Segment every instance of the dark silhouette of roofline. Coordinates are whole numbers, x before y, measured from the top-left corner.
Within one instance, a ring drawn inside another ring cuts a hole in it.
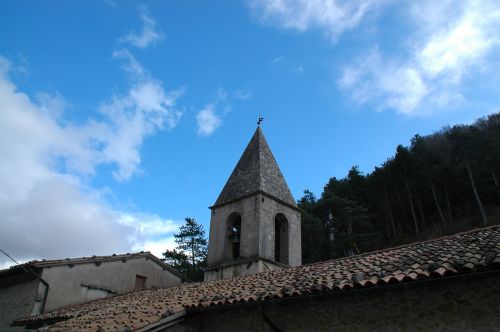
[[[150,252],[148,251],[143,252],[133,253],[117,254],[102,256],[95,256],[75,258],[58,259],[50,260],[34,260],[15,266],[0,271],[0,277],[9,274],[16,272],[23,267],[29,267],[40,268],[67,265],[87,264],[92,263],[113,261],[139,258],[144,257],[151,260],[162,267],[184,280],[184,278],[180,272]]]

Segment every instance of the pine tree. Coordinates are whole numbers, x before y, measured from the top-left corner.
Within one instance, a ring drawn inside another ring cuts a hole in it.
[[[186,280],[191,281],[203,281],[203,269],[206,263],[207,247],[207,240],[205,237],[205,232],[202,225],[198,223],[194,218],[185,218],[185,224],[180,227],[180,232],[174,235],[176,246],[175,250],[167,250],[163,254],[165,261],[185,275]]]
[[[478,150],[474,140],[476,137],[471,134],[471,130],[465,126],[455,126],[449,131],[447,136],[453,145],[453,157],[459,162],[464,162],[470,182],[482,219],[484,225],[488,225],[488,221],[482,200],[479,195],[471,164],[472,164],[471,155],[473,156],[473,152]]]

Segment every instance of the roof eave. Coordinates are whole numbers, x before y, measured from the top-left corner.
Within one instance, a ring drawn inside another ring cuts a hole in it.
[[[261,194],[277,201],[282,204],[295,210],[299,212],[303,212],[302,211],[298,206],[285,201],[278,198],[262,190],[259,190],[252,192],[236,198],[226,201],[219,203],[215,203],[214,205],[207,207],[212,210],[232,203],[237,202],[249,197],[254,196],[258,194]]]

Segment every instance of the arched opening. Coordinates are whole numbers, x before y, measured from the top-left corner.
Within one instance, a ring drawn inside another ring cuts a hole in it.
[[[241,215],[236,212],[232,212],[228,218],[226,226],[226,236],[224,250],[224,257],[227,259],[236,259],[240,257],[241,232]]]
[[[275,261],[285,264],[288,264],[288,222],[286,218],[282,213],[278,213],[275,218]]]

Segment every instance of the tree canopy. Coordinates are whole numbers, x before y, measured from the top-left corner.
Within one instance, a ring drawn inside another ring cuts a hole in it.
[[[343,179],[332,178],[327,182],[319,199],[307,189],[297,203],[302,210],[302,236],[303,262],[308,263],[375,250],[387,247],[426,239],[472,228],[500,222],[500,189],[498,181],[500,174],[500,112],[480,119],[470,125],[459,125],[445,128],[428,136],[414,135],[409,146],[397,145],[394,155],[368,174],[364,174],[354,165]]]
[[[175,249],[171,250],[167,250],[163,253],[164,259],[168,264],[177,269],[184,275],[187,281],[203,281],[203,270],[206,264],[207,248],[207,240],[205,237],[205,232],[202,225],[198,223],[194,218],[185,218],[185,224],[180,227],[180,232],[174,235],[175,241],[177,245]]]

